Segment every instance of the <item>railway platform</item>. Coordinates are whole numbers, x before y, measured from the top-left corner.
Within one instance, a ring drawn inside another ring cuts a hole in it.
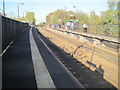
[[[2,57],[2,86],[3,90],[7,88],[33,88],[37,90],[39,88],[84,88],[78,81],[57,59],[44,42],[37,34],[36,32],[37,32],[34,27],[28,27],[22,31],[17,37],[16,39],[5,52]]]

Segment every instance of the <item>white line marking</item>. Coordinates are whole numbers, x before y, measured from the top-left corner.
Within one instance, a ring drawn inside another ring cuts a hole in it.
[[[6,48],[0,55],[0,56],[4,56],[3,55],[9,48],[14,41],[12,41]],[[25,31],[26,27],[25,29],[22,30]],[[27,26],[27,28],[28,28],[28,27]]]
[[[5,53],[14,41],[12,41],[6,48],[0,55],[1,56]]]
[[[29,33],[30,37],[30,44],[32,56],[33,63],[35,74],[35,76],[37,84],[37,88],[55,88],[55,86],[51,77],[48,71],[46,66],[45,65],[41,55],[40,54],[38,48],[36,44],[32,33],[32,28],[34,27],[31,27],[30,30],[30,35]]]

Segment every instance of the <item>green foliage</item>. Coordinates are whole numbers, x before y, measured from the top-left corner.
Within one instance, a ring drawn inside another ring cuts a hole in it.
[[[78,21],[79,24],[85,24],[83,23],[89,24],[89,18],[88,14],[83,12],[84,11],[80,11],[77,16],[79,17],[77,17]]]
[[[61,23],[61,24],[66,22],[66,21],[70,20],[70,15],[74,15],[78,21],[78,23],[82,24],[85,23],[89,23],[89,17],[86,13],[82,12],[82,11],[78,13],[71,11],[67,12],[69,11],[62,10],[58,10],[48,15],[46,19],[47,23],[48,24],[53,23],[51,24],[56,24]]]
[[[115,2],[111,2],[108,0],[108,7],[109,9],[105,11],[104,10],[101,14],[102,23],[105,24],[118,24],[118,18],[119,20],[118,15],[119,15],[118,12],[118,1],[116,0],[113,1]]]
[[[118,14],[119,26],[120,28],[120,2],[119,0],[118,7]]]
[[[93,10],[90,14],[90,24],[100,24],[101,22],[101,18],[97,15],[96,14]]]
[[[108,5],[109,9],[114,10],[116,10],[118,7],[118,0],[116,0],[112,1],[108,0]]]
[[[102,12],[101,19],[102,19],[102,23],[107,24],[118,24],[118,12],[115,10],[108,9],[107,11]]]
[[[32,12],[27,12],[25,18],[24,16],[25,21],[26,21],[30,24],[36,25],[35,24],[35,14]]]
[[[68,20],[69,16],[68,12],[67,12],[63,10],[58,10],[54,12],[49,14],[46,18],[46,20],[47,22],[45,23],[49,24],[53,24],[64,23]]]

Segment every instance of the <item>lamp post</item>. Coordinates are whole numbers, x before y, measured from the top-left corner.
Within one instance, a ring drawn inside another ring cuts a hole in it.
[[[66,18],[66,14],[65,16],[67,7],[64,7],[64,24],[66,21],[65,22]]]
[[[19,4],[18,5],[18,19],[19,17],[19,5],[23,5],[25,3],[21,3]]]
[[[5,16],[5,4],[4,0],[3,1],[3,16]]]
[[[78,19],[77,15],[78,17],[78,8],[75,6],[73,6],[74,9],[75,7],[77,12],[76,19]]]

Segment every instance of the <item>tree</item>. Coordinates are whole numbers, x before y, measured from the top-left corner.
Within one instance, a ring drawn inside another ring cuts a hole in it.
[[[113,0],[115,1],[113,2],[108,1],[108,5],[109,9],[105,11],[101,12],[101,17],[103,25],[104,24],[118,24],[118,14],[119,16],[118,9],[118,1],[117,0]]]
[[[81,24],[85,24],[83,23],[88,24],[89,24],[89,18],[88,14],[82,11],[80,11],[77,16],[78,16],[78,23]]]
[[[69,18],[69,13],[61,9],[62,10],[58,10],[51,13],[47,16],[46,17],[46,23],[49,24],[56,24],[61,23],[61,24],[66,22]]]
[[[97,15],[96,14],[93,10],[90,14],[90,24],[100,24],[101,22],[101,18]]]
[[[27,12],[25,18],[24,16],[25,21],[26,21],[30,24],[36,25],[35,24],[35,14],[32,12]]]
[[[108,5],[109,9],[114,10],[116,10],[118,7],[118,0],[116,0],[112,1],[108,0]]]
[[[46,17],[46,23],[48,24],[52,23],[50,24],[56,24],[61,23],[61,24],[66,22],[66,21],[70,20],[70,15],[78,16],[77,19],[79,24],[87,23],[88,25],[89,21],[89,16],[85,13],[81,11],[78,13],[72,11],[68,11],[70,12],[60,9],[62,10],[58,10],[51,13],[47,16]]]
[[[102,19],[102,23],[105,24],[118,24],[118,12],[110,9],[109,9],[106,11],[102,12],[101,19]]]

